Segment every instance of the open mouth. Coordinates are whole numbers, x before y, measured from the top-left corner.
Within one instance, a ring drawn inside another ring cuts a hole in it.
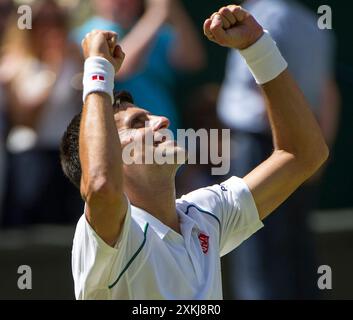
[[[174,137],[173,133],[166,129],[162,129],[162,130],[155,131],[153,134],[153,147],[157,147],[162,146],[165,148],[176,147],[178,144]]]
[[[178,145],[177,142],[177,141],[166,139],[165,141],[154,143],[154,147],[157,147],[161,145],[165,145],[165,146],[169,145],[175,147]]]
[[[172,140],[168,140],[166,136],[162,136],[161,138],[155,138],[154,140],[154,144],[153,142],[154,147],[157,147],[163,143],[170,141]]]

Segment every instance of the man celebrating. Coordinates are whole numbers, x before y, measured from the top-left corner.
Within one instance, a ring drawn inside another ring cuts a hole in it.
[[[221,184],[199,189],[176,200],[174,178],[179,164],[125,164],[122,155],[124,148],[138,140],[143,142],[148,134],[153,134],[154,143],[141,151],[135,149],[132,156],[145,158],[147,151],[158,152],[162,149],[167,153],[177,154],[184,151],[172,141],[160,139],[160,131],[168,127],[168,119],[153,115],[133,104],[132,96],[122,92],[113,100],[113,80],[123,61],[124,55],[117,43],[117,35],[111,32],[95,31],[88,34],[82,44],[86,60],[84,78],[84,107],[81,115],[75,117],[64,135],[62,146],[62,164],[64,172],[80,190],[85,203],[85,213],[78,222],[72,252],[72,264],[76,298],[81,299],[222,299],[220,256],[225,255],[263,226],[261,221],[287,198],[294,190],[317,170],[328,156],[327,146],[302,94],[287,71],[287,64],[269,34],[263,30],[253,17],[239,6],[231,5],[222,8],[204,22],[204,32],[208,39],[222,46],[238,49],[245,60],[267,99],[267,109],[271,125],[274,142],[274,152],[269,158],[242,179],[233,177]]]

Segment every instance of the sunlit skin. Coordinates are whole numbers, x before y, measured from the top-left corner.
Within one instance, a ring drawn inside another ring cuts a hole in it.
[[[123,102],[119,107],[118,111],[115,112],[114,119],[117,127],[122,148],[135,141],[142,141],[142,147],[143,155],[139,154],[138,151],[134,152],[135,159],[140,159],[144,162],[144,154],[149,151],[152,155],[156,152],[163,152],[163,154],[172,154],[177,155],[178,153],[182,153],[186,156],[185,150],[177,145],[177,142],[173,139],[169,139],[163,134],[163,130],[169,128],[170,122],[166,117],[154,115],[148,111],[128,102]],[[153,144],[151,145],[145,143],[145,138],[149,133],[153,138]],[[174,171],[180,166],[176,163],[171,165],[171,170]],[[129,166],[125,166],[125,170],[129,170]]]
[[[110,95],[104,93],[92,93],[86,98],[81,119],[79,148],[82,171],[81,184],[81,193],[86,202],[86,218],[97,233],[107,244],[114,246],[121,232],[128,206],[128,200],[135,206],[143,209],[180,234],[180,226],[176,212],[175,177],[178,165],[124,165],[122,158],[122,150],[128,143],[144,137],[146,133],[151,131],[158,138],[158,131],[168,127],[169,121],[164,117],[152,115],[143,109],[130,104],[123,105],[121,111],[113,113]],[[280,75],[260,87],[267,101],[267,110],[274,140],[274,151],[271,156],[243,178],[254,199],[260,219],[263,219],[282,203],[306,180],[316,172],[328,156],[328,150],[318,125],[303,95],[288,71],[284,70]],[[255,43],[263,35],[263,29],[251,15],[239,6],[232,5],[222,8],[204,22],[204,33],[207,38],[219,45],[235,49],[244,49]],[[117,73],[126,57],[117,43],[117,34],[106,31],[93,31],[87,35],[82,44],[85,58],[100,56],[111,62]],[[151,147],[157,150],[163,146],[175,153],[179,150],[173,143],[165,142]]]

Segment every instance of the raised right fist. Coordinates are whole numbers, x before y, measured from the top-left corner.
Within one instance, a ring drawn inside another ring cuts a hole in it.
[[[253,16],[241,7],[236,5],[228,5],[213,13],[210,18],[206,19],[204,26],[204,33],[209,40],[226,47],[242,50],[252,45],[261,37],[264,32],[262,26],[257,22]]]
[[[121,48],[117,43],[118,36],[115,32],[100,30],[93,30],[85,36],[81,43],[83,50],[84,58],[86,59],[89,57],[100,56],[108,60],[114,67],[116,72],[118,72],[120,68],[125,57],[125,55]]]

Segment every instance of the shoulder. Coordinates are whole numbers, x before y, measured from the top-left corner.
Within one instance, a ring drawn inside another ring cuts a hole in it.
[[[243,179],[234,176],[219,184],[216,184],[195,190],[183,196],[179,199],[177,201],[178,206],[185,212],[196,209],[196,210],[209,216],[213,216],[222,219],[222,215],[230,210],[233,210],[243,206],[249,202],[253,203],[252,195]]]
[[[190,205],[194,205],[209,211],[212,210],[217,213],[221,212],[225,213],[231,210],[235,210],[246,207],[250,207],[254,210],[254,200],[248,186],[243,179],[235,176],[233,176],[219,184],[216,184],[195,190],[183,196],[176,201],[179,203],[183,203],[184,207]]]
[[[90,247],[96,251],[100,251],[105,252],[111,254],[115,254],[120,247],[124,244],[128,247],[134,247],[139,243],[144,240],[145,234],[146,225],[138,221],[133,215],[133,208],[129,201],[127,212],[126,214],[122,232],[114,247],[110,246],[104,242],[90,225],[86,218],[85,213],[83,213],[78,222],[76,228],[73,243],[73,248],[78,251],[85,250]]]
[[[233,176],[221,183],[208,186],[198,189],[184,195],[176,201],[189,201],[204,202],[211,201],[212,203],[212,198],[220,199],[224,194],[230,191],[234,191],[243,192],[244,190],[248,190],[246,184],[243,179]]]
[[[184,196],[177,200],[177,207],[207,230],[210,230],[210,226],[219,233],[220,239],[220,251],[222,255],[228,252],[234,248],[256,231],[264,225],[260,222],[258,211],[253,197],[248,187],[243,179],[234,176],[222,183],[196,190]]]

